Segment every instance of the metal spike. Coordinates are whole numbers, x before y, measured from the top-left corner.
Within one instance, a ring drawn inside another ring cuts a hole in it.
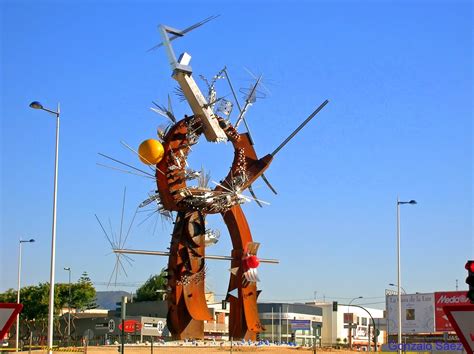
[[[250,186],[248,188],[250,193],[254,199],[258,206],[262,208],[263,206],[257,198],[257,197],[253,190],[252,185],[248,185]]]
[[[212,20],[220,16],[221,15],[213,15],[181,31],[179,31],[171,37],[170,36],[169,41],[172,41],[180,37],[194,29],[199,27]],[[149,52],[156,49],[160,47],[165,44],[162,42],[146,51]]]
[[[111,246],[113,246],[113,243],[111,239],[108,235],[100,220],[97,215],[98,214],[94,214],[96,218],[96,219],[98,222],[106,237]]]
[[[274,157],[297,133],[318,113],[322,110],[329,101],[325,100],[317,109],[300,124],[283,142],[273,151],[270,155]]]
[[[270,183],[266,177],[265,174],[262,173],[261,177],[262,179],[272,192],[276,195],[278,194],[276,190],[274,188]]]
[[[124,246],[128,238],[133,224],[135,219],[138,212],[138,206],[135,211],[134,215],[131,221],[128,229],[123,242],[123,246]]]
[[[175,117],[174,114],[172,107],[172,103],[170,95],[168,93],[168,112],[170,112],[171,113],[173,117]],[[176,122],[176,119],[173,121]]]
[[[134,175],[146,178],[155,179],[156,179],[154,176],[144,175],[130,171],[121,169],[114,167],[106,165],[100,163],[96,163],[96,165],[106,168],[107,168],[121,172],[129,174],[133,174]]]
[[[226,294],[235,298],[238,298],[238,289],[235,289],[231,291]]]
[[[235,268],[231,268],[228,270],[232,273],[231,274],[235,276],[237,273],[239,269],[239,267],[233,267]]]
[[[260,76],[256,81],[254,85],[250,91],[246,99],[245,104],[242,110],[241,111],[239,116],[234,126],[236,130],[237,129],[240,123],[244,118],[246,112],[249,106],[250,106],[255,102],[256,98],[255,93],[256,95],[256,90],[261,80],[262,76]],[[246,125],[246,129],[249,130],[248,126],[244,119],[244,124]]]
[[[155,178],[155,176],[145,171],[141,170],[123,162],[111,157],[106,155],[102,153],[97,153],[100,155],[106,158],[118,163],[126,166],[151,177]]]
[[[119,247],[123,248],[122,241],[122,236],[123,222],[125,205],[126,195],[126,187],[124,187],[123,201],[122,205],[122,209],[120,223],[119,240]]]

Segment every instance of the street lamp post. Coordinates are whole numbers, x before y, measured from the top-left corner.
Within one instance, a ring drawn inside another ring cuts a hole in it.
[[[22,248],[22,243],[31,243],[36,241],[34,239],[26,240],[21,240],[20,238],[19,243],[19,248],[18,269],[18,281],[17,300],[17,304],[20,304],[20,300],[21,280],[21,270]],[[19,335],[20,325],[19,320],[20,322],[19,314],[17,315],[16,324],[16,352],[20,351],[19,350]]]
[[[68,271],[69,288],[68,289],[69,294],[68,295],[68,342],[70,339],[71,332],[70,329],[71,309],[71,268],[69,267],[64,267],[64,270]]]
[[[53,202],[52,238],[51,247],[50,283],[49,303],[48,326],[48,354],[52,354],[54,319],[54,297],[55,275],[55,257],[56,235],[56,221],[57,199],[57,188],[58,166],[59,131],[60,121],[60,104],[57,105],[57,112],[43,107],[41,103],[35,101],[29,104],[31,108],[43,110],[56,116],[56,135],[55,158],[54,183]]]
[[[361,299],[364,297],[360,296],[352,299],[351,300],[348,305],[347,308],[348,325],[348,329],[350,348],[352,351],[352,321],[349,320],[349,308],[354,300]]]
[[[400,201],[397,196],[397,290],[398,312],[398,343],[397,347],[398,349],[398,353],[401,354],[402,334],[402,326],[401,322],[402,318],[401,313],[401,288],[402,290],[401,283],[401,274],[400,251],[400,205],[408,204],[413,205],[417,204],[416,200],[404,201]]]

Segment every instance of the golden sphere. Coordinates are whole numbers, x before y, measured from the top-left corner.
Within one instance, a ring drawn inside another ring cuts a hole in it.
[[[140,144],[138,151],[141,162],[147,165],[154,165],[160,162],[164,155],[164,149],[162,144],[158,140],[152,139],[147,139]]]

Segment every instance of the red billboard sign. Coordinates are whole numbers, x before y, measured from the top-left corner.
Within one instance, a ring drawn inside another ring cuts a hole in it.
[[[455,306],[470,305],[470,301],[466,296],[466,291],[453,291],[449,292],[435,292],[435,330],[445,332],[454,330],[447,316],[443,310],[443,306]]]
[[[124,322],[124,332],[131,333],[141,330],[141,326],[142,327],[140,322],[135,320],[127,320],[125,321]],[[119,329],[122,330],[122,323],[119,324]]]

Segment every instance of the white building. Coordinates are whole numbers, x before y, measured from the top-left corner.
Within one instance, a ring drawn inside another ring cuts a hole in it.
[[[377,327],[377,319],[383,318],[383,310],[370,308],[360,308],[355,304],[349,307],[344,305],[338,305],[335,312],[333,303],[317,303],[312,302],[311,304],[316,306],[322,308],[322,313],[323,323],[321,331],[321,342],[322,346],[329,346],[346,345],[363,349],[368,349],[369,339],[369,332],[373,337],[373,327],[371,315],[374,319]],[[385,331],[381,331],[377,337],[377,344],[379,345],[383,343]],[[353,328],[347,328],[350,323]],[[352,335],[349,334],[352,330]]]

